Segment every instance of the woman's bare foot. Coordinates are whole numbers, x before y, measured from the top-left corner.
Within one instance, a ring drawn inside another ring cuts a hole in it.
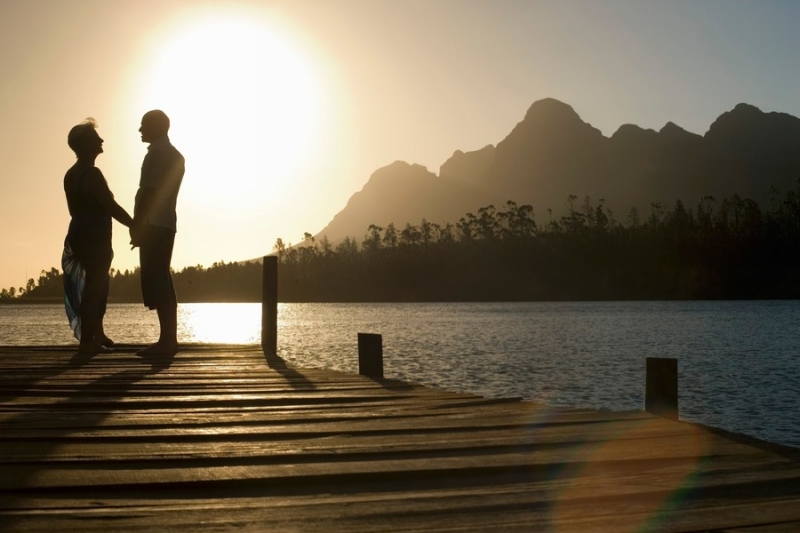
[[[95,342],[89,343],[81,343],[78,349],[79,353],[84,354],[89,354],[110,353],[114,350],[96,342]]]

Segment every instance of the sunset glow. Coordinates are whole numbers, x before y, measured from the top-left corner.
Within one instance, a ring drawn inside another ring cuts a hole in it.
[[[437,175],[457,150],[466,153],[501,144],[536,101],[551,98],[572,106],[581,119],[610,138],[624,123],[659,132],[668,121],[701,137],[721,114],[744,102],[765,111],[800,116],[796,94],[799,3],[786,2],[631,2],[627,0],[468,2],[457,0],[378,2],[371,0],[232,0],[228,1],[168,0],[133,2],[40,0],[0,2],[0,43],[7,52],[0,59],[0,111],[7,127],[0,129],[0,194],[6,201],[0,213],[0,288],[22,287],[58,265],[69,218],[61,179],[76,159],[65,141],[69,129],[90,115],[98,121],[105,152],[96,160],[120,206],[132,211],[146,149],[137,131],[144,112],[162,108],[172,120],[171,141],[186,157],[186,172],[177,205],[178,226],[172,268],[242,261],[270,253],[277,241],[298,244],[306,233],[319,237],[337,219],[354,221],[346,208],[377,171],[401,161]],[[138,251],[130,250],[128,230],[115,223],[113,235],[114,268],[123,272],[139,266]],[[391,214],[397,227],[421,221],[448,222],[421,203],[428,198],[411,184],[406,191],[426,213]],[[370,200],[365,217],[345,233],[360,242],[369,224],[386,225],[387,207]],[[633,188],[573,191],[569,194],[605,198],[622,222],[629,207],[620,194]],[[535,210],[539,226],[550,220],[542,205]],[[391,201],[405,210],[399,197]],[[485,203],[506,202],[506,196]]]
[[[294,173],[301,171],[319,138],[323,112],[319,80],[315,78],[312,63],[277,26],[266,20],[252,20],[237,14],[217,16],[189,19],[165,36],[157,58],[144,82],[144,102],[141,108],[159,108],[167,110],[172,119],[171,137],[190,162],[191,177],[182,193],[187,204],[201,205],[212,198],[220,207],[227,205],[244,209],[281,194]]]

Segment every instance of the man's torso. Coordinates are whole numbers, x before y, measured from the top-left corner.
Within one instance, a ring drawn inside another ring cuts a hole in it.
[[[145,187],[153,189],[155,194],[153,205],[143,223],[163,227],[175,230],[177,221],[176,210],[177,199],[185,169],[185,164],[183,156],[169,141],[167,136],[151,143],[143,162],[141,171],[140,188]]]

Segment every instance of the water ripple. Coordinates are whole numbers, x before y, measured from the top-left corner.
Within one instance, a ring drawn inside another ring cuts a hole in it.
[[[280,304],[279,309],[279,354],[299,367],[320,367],[357,373],[357,332],[380,333],[383,337],[386,376],[444,389],[498,398],[518,397],[554,405],[589,407],[617,411],[643,408],[645,358],[672,357],[679,359],[680,409],[682,418],[800,448],[800,366],[796,354],[800,353],[800,301],[763,301],[759,302],[627,302],[355,304]],[[182,304],[179,309],[180,342],[258,343],[260,336],[260,306],[256,304]],[[74,344],[61,306],[0,306],[0,344]],[[137,305],[110,305],[105,330],[120,342],[153,343],[158,335],[156,315]]]

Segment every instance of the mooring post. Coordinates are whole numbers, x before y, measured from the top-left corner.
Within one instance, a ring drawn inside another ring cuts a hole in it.
[[[358,350],[359,374],[369,377],[383,379],[382,337],[380,334],[358,333]]]
[[[278,260],[277,256],[264,256],[263,261],[262,294],[262,322],[261,341],[262,349],[265,355],[277,355],[277,324]]]
[[[645,411],[667,418],[678,420],[678,360],[673,358],[655,358],[647,357],[646,365]]]

